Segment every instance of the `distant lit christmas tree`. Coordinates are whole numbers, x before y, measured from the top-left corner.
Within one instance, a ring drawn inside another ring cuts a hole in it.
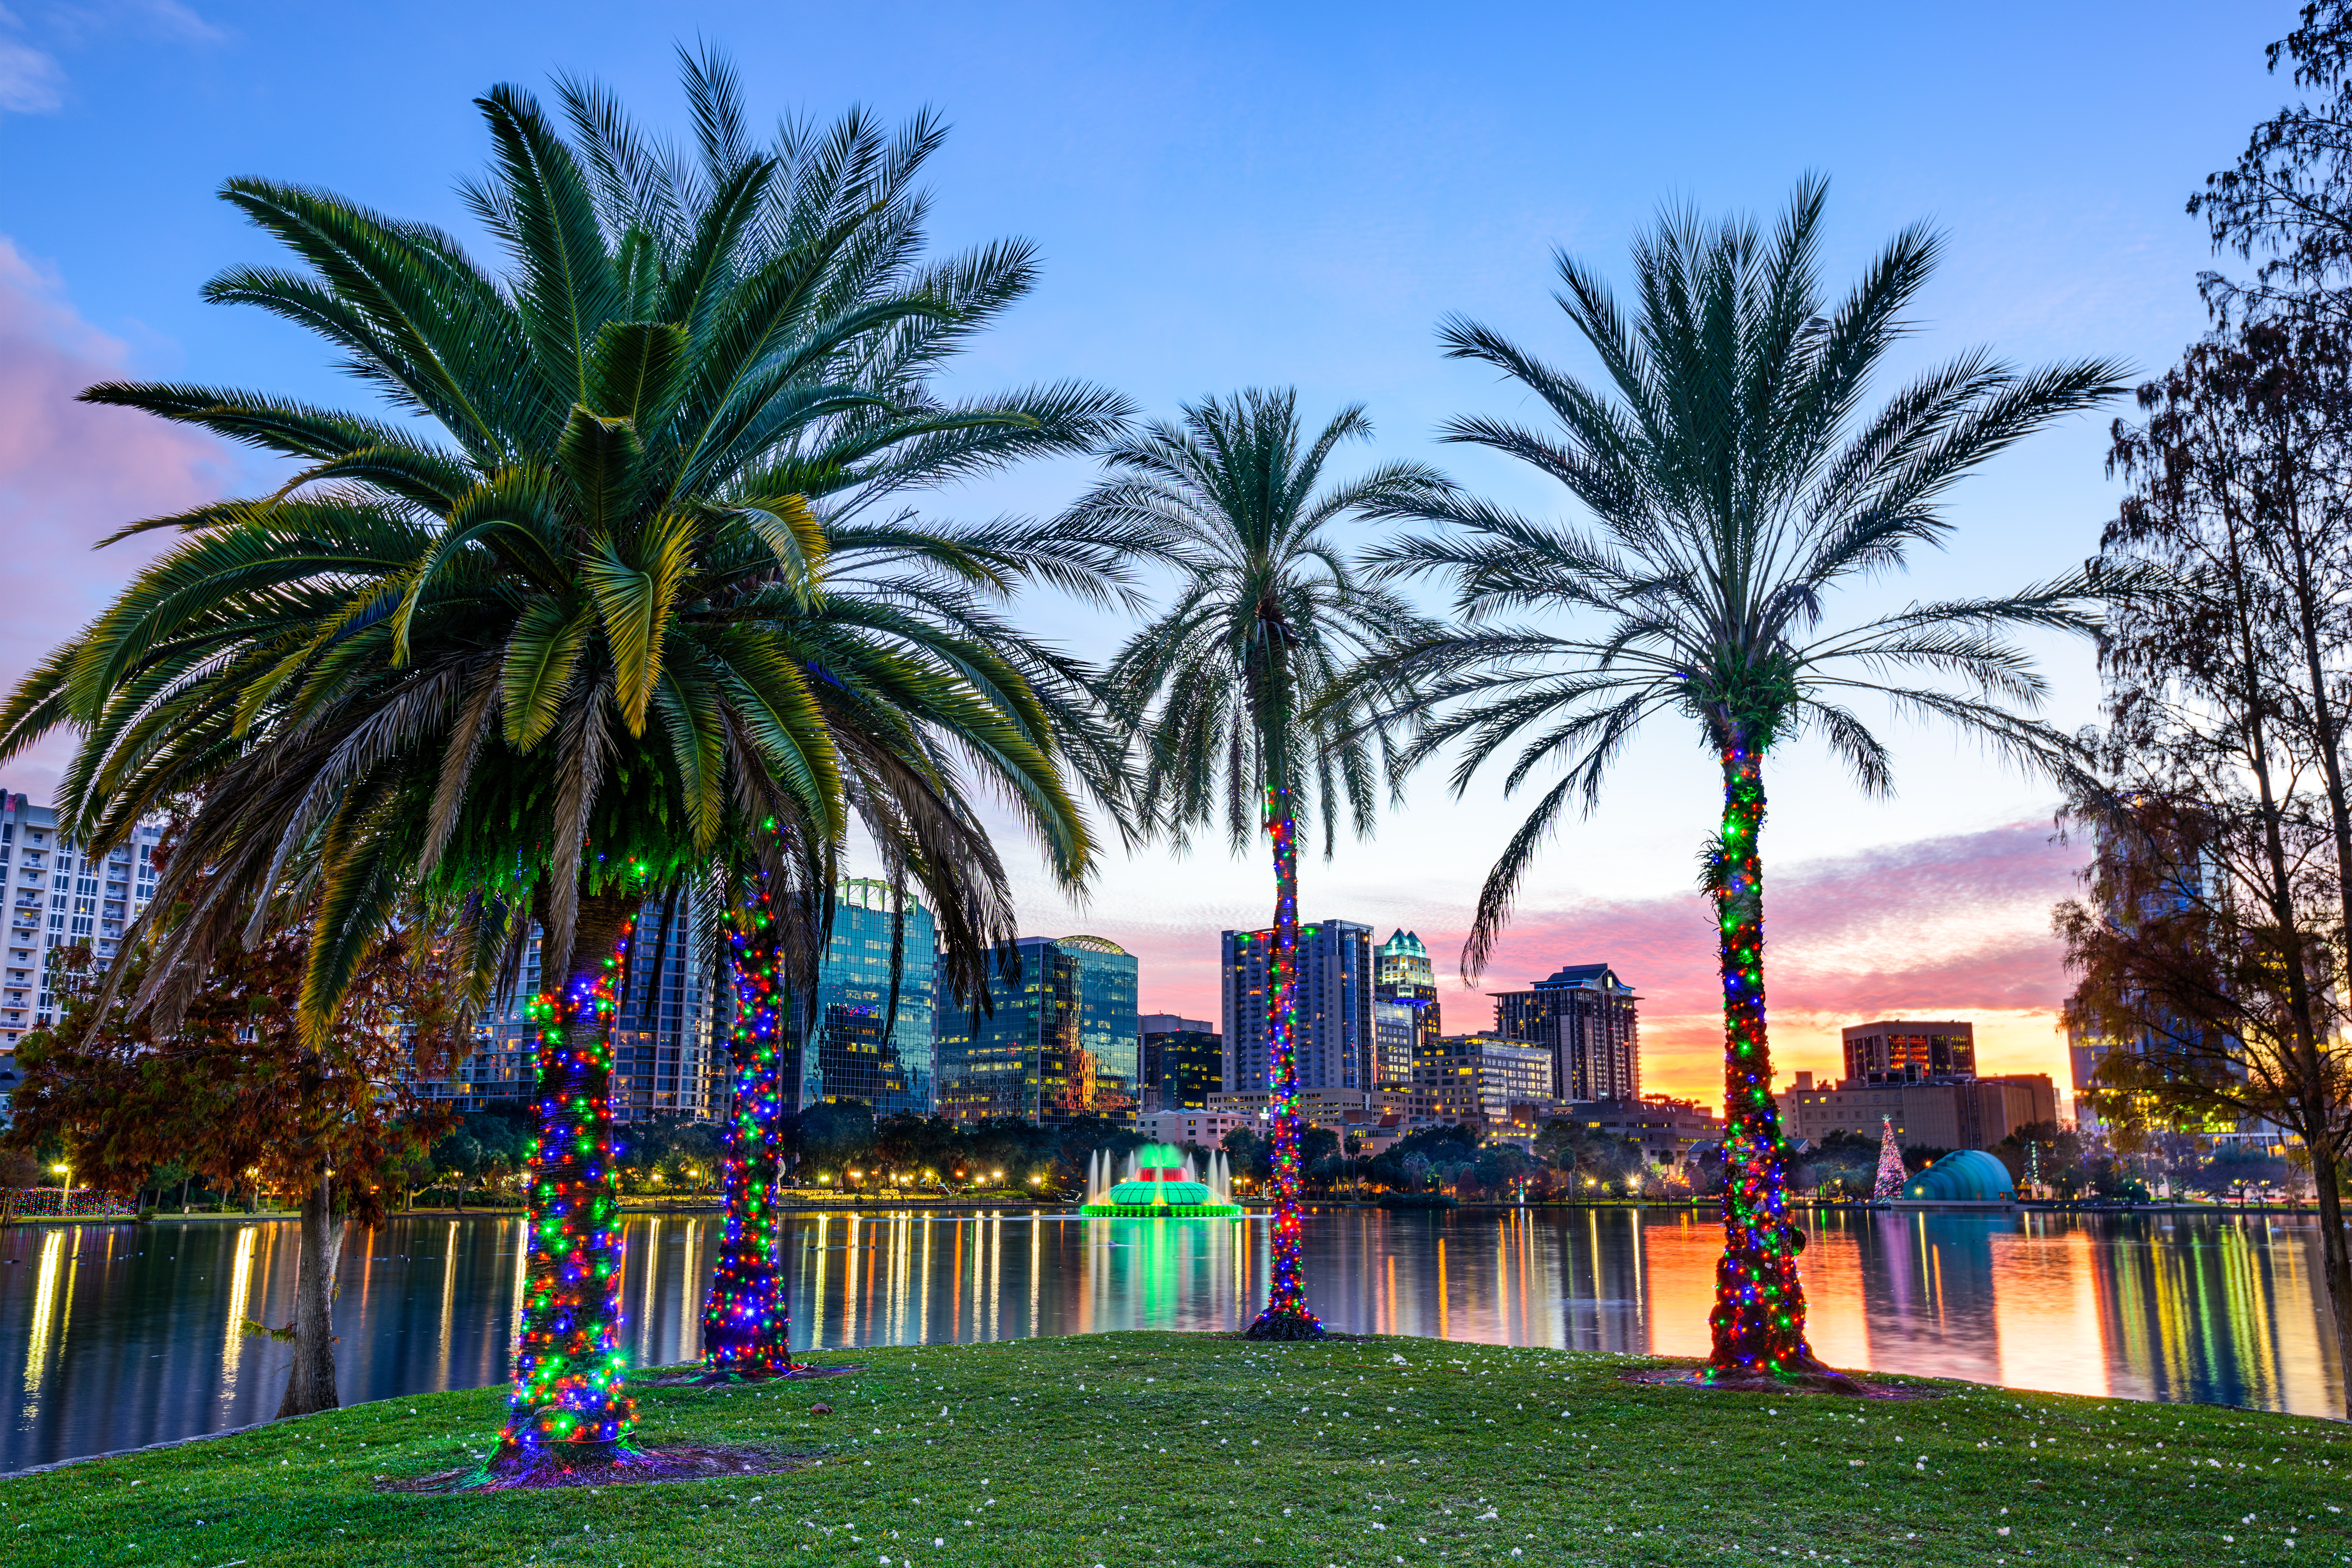
[[[1874,1200],[1892,1199],[1899,1194],[1906,1174],[1899,1146],[1889,1117],[1883,1116],[1881,1149],[1873,1194]]]

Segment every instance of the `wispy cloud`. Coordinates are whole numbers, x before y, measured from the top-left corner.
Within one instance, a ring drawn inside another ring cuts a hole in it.
[[[224,33],[178,0],[101,0],[98,3],[37,5],[20,14],[0,5],[0,112],[39,114],[58,111],[66,103],[67,73],[57,51],[104,46],[115,38],[206,44],[225,37]]]
[[[169,537],[131,542],[94,554],[91,545],[126,521],[179,510],[225,493],[237,472],[237,460],[222,443],[132,411],[89,406],[73,401],[83,387],[132,373],[127,346],[87,322],[66,298],[60,282],[0,236],[0,527],[11,542],[15,592],[0,626],[0,679],[12,688],[37,661],[91,619],[131,574],[169,542]],[[10,762],[5,784],[46,802],[65,753],[65,738],[57,735],[34,752]]]
[[[0,37],[0,111],[32,114],[52,112],[62,105],[64,72],[53,55]]]

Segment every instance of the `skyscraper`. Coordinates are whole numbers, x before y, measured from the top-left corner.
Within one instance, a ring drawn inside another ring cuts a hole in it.
[[[1053,940],[1026,937],[1012,944],[1009,964],[992,960],[989,977],[991,1011],[957,1005],[941,992],[936,1017],[939,1113],[962,1122],[1013,1117],[1050,1126],[1089,1116],[1130,1121],[1138,1112],[1140,1046],[1137,1010],[1138,969],[1136,958],[1106,939],[1083,935]]]
[[[658,901],[644,905],[631,943],[625,991],[613,1026],[614,1061],[611,1099],[616,1123],[680,1116],[700,1121],[724,1115],[729,1090],[727,1064],[709,975],[696,961],[692,900],[681,898],[664,941]],[[481,1110],[491,1101],[534,1101],[538,1028],[525,1010],[541,986],[541,942],[536,930],[530,939],[516,992],[495,998],[477,1026],[471,1050],[444,1075],[417,1080],[416,1093],[463,1112]]]
[[[62,971],[55,962],[58,949],[87,946],[97,967],[110,963],[124,933],[153,897],[156,871],[152,856],[162,831],[161,824],[141,824],[127,845],[95,859],[58,835],[52,808],[32,805],[24,795],[0,792],[0,900],[5,907],[5,964],[0,970],[0,1073],[13,1071],[13,1050],[24,1032],[55,1025],[63,1007]]]
[[[1506,1040],[1543,1047],[1553,1052],[1555,1093],[1559,1100],[1577,1101],[1637,1099],[1641,1094],[1637,1006],[1639,1000],[1605,963],[1566,966],[1524,991],[1495,994],[1497,1031]]]
[[[1413,1082],[1416,1058],[1428,1051],[1442,1031],[1433,966],[1418,934],[1400,929],[1377,950],[1374,978],[1375,1016],[1372,1087],[1399,1088]]]
[[[1223,1089],[1223,1041],[1210,1021],[1185,1019],[1171,1014],[1140,1016],[1139,1025],[1141,1046],[1140,1098],[1144,1111],[1192,1110],[1205,1110],[1210,1095]]]
[[[933,918],[926,907],[908,899],[896,916],[888,883],[852,878],[837,887],[831,937],[821,959],[809,1049],[803,1056],[796,1104],[801,1108],[824,1102],[860,1101],[882,1117],[902,1111],[930,1114],[934,1100],[936,946]],[[895,1016],[892,1007],[893,949],[898,953]]]
[[[1365,1089],[1374,1081],[1375,1027],[1370,928],[1351,921],[1331,921],[1299,927],[1296,1057],[1300,1088]],[[1270,1088],[1266,1030],[1267,970],[1272,931],[1223,932],[1222,991],[1226,1091],[1265,1091]]]

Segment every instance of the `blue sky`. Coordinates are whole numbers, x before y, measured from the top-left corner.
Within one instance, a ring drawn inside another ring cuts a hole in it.
[[[272,256],[213,193],[232,174],[317,183],[393,213],[470,229],[451,187],[484,156],[473,95],[501,79],[541,87],[558,70],[603,78],[654,125],[678,125],[673,46],[703,38],[733,54],[761,116],[936,108],[955,128],[931,171],[942,247],[1021,234],[1043,247],[1043,284],[961,366],[962,389],[1078,375],[1118,386],[1151,411],[1248,384],[1297,384],[1306,411],[1367,403],[1383,456],[1423,457],[1515,505],[1552,512],[1559,498],[1506,463],[1431,439],[1447,414],[1526,412],[1490,375],[1435,355],[1434,322],[1463,310],[1576,366],[1549,290],[1555,247],[1622,272],[1628,237],[1667,201],[1769,213],[1807,169],[1832,179],[1831,279],[1848,278],[1897,226],[1930,218],[1949,241],[1897,374],[1985,342],[2020,362],[2115,355],[2153,373],[2202,326],[2193,275],[2214,261],[2183,200],[2288,93],[2260,52],[2293,23],[2287,5],[1308,6],[236,5],[9,1],[0,25],[0,301],[7,313],[0,408],[41,416],[0,437],[0,527],[61,551],[98,537],[131,509],[238,482],[236,460],[56,409],[77,369],[243,384],[344,402],[355,395],[310,341],[253,312],[202,306],[197,289],[220,267]],[[1803,897],[1775,933],[1806,984],[1781,1009],[1784,1055],[1820,1069],[1837,1019],[1867,1008],[1976,1016],[2023,1060],[2047,1066],[2057,972],[2045,925],[2070,855],[2044,843],[2049,800],[1941,735],[1899,731],[1901,797],[1867,804],[1809,752],[1779,759],[1769,847]],[[1704,1079],[1705,922],[1683,923],[1693,847],[1712,819],[1710,768],[1685,734],[1667,731],[1633,751],[1604,810],[1565,833],[1530,889],[1528,920],[1495,979],[1605,957],[1654,990],[1658,1081],[1696,1089]],[[2010,455],[1960,493],[1954,550],[1859,603],[2017,584],[2081,559],[2111,504],[2104,418],[2080,420]],[[1083,910],[1029,887],[1039,931],[1097,929],[1144,954],[1146,1006],[1212,1009],[1214,931],[1264,920],[1260,864],[1154,852],[1110,867]],[[1308,866],[1304,910],[1457,940],[1480,874],[1515,817],[1490,790],[1456,805],[1428,779],[1365,848]],[[53,584],[13,583],[1,675],[69,632],[130,562],[72,554]],[[942,517],[1051,510],[1087,478],[1076,464],[1042,467],[937,500]],[[2081,648],[2050,647],[2058,719],[2089,719],[2096,687]],[[1037,624],[1094,649],[1119,627],[1041,600]],[[0,782],[39,795],[54,758],[31,758]],[[1466,995],[1448,1027],[1484,1021]]]

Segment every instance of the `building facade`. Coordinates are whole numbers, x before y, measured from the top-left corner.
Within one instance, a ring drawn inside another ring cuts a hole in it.
[[[665,940],[658,902],[644,906],[628,957],[625,987],[614,1025],[614,1066],[611,1091],[614,1120],[622,1123],[680,1117],[704,1121],[725,1116],[731,1091],[725,1040],[726,1017],[716,1005],[708,973],[696,961],[692,900],[679,899]],[[526,1016],[527,1003],[541,989],[541,942],[535,931],[528,943],[516,993],[497,999],[478,1024],[471,1050],[445,1075],[416,1079],[419,1096],[463,1113],[481,1110],[496,1100],[529,1104],[536,1098],[536,1026]]]
[[[1655,1094],[1640,1099],[1572,1103],[1564,1108],[1560,1117],[1586,1130],[1633,1140],[1641,1146],[1644,1158],[1653,1164],[1678,1166],[1702,1145],[1720,1142],[1724,1130],[1715,1112],[1696,1102]]]
[[[1637,997],[1606,963],[1566,966],[1525,990],[1495,994],[1497,1033],[1509,1041],[1542,1047],[1552,1054],[1557,1098],[1578,1102],[1641,1098]]]
[[[1899,1144],[1948,1150],[1990,1149],[2021,1127],[2057,1120],[2056,1087],[2046,1075],[2008,1075],[1925,1082],[1859,1083],[1849,1079],[1833,1086],[1815,1086],[1810,1073],[1798,1073],[1793,1089],[1783,1099],[1786,1131],[1790,1137],[1814,1142],[1838,1131],[1874,1140],[1882,1134],[1882,1117],[1892,1125]]]
[[[851,878],[837,886],[831,934],[820,962],[814,1008],[809,1014],[809,1047],[802,1052],[795,1108],[855,1101],[870,1106],[878,1118],[902,1112],[929,1115],[936,1095],[934,991],[938,977],[934,923],[930,910],[914,900],[896,900],[887,882]]]
[[[1301,1088],[1360,1089],[1370,1087],[1374,1070],[1373,968],[1370,928],[1349,921],[1329,921],[1299,927],[1296,1048],[1297,1071]],[[1223,931],[1221,973],[1224,1053],[1223,1089],[1232,1093],[1269,1088],[1269,1057],[1266,1030],[1267,973],[1272,931]]]
[[[1843,1028],[1844,1082],[1869,1085],[1903,1084],[1976,1077],[1972,1025],[1965,1021],[1919,1021],[1881,1020]]]
[[[25,1033],[58,1023],[71,983],[57,957],[62,949],[88,948],[94,975],[113,961],[126,931],[152,900],[156,872],[152,855],[163,831],[160,823],[141,824],[126,845],[102,857],[91,857],[58,834],[53,809],[31,805],[23,794],[0,793],[0,906],[5,909],[0,952],[0,1077],[13,1076],[15,1046]]]
[[[1376,951],[1374,974],[1374,1043],[1370,1082],[1373,1087],[1402,1087],[1412,1083],[1414,1058],[1442,1035],[1442,1021],[1433,966],[1418,934],[1400,929]]]
[[[1223,1048],[1222,1037],[1208,1020],[1187,1020],[1175,1015],[1159,1014],[1139,1016],[1141,1108],[1144,1111],[1205,1110],[1209,1097],[1223,1088]]]
[[[991,963],[989,1012],[948,1005],[936,1010],[938,1112],[959,1122],[1014,1118],[1052,1126],[1087,1117],[1132,1121],[1139,1108],[1140,1050],[1137,960],[1117,945],[1098,937],[1076,936],[1059,939],[1022,938],[1013,945],[1009,963]]]
[[[1460,1120],[1471,1114],[1497,1121],[1510,1121],[1512,1106],[1544,1106],[1556,1100],[1555,1061],[1551,1049],[1492,1035],[1473,1035],[1442,1037],[1416,1064],[1416,1087],[1430,1093],[1439,1120]]]

